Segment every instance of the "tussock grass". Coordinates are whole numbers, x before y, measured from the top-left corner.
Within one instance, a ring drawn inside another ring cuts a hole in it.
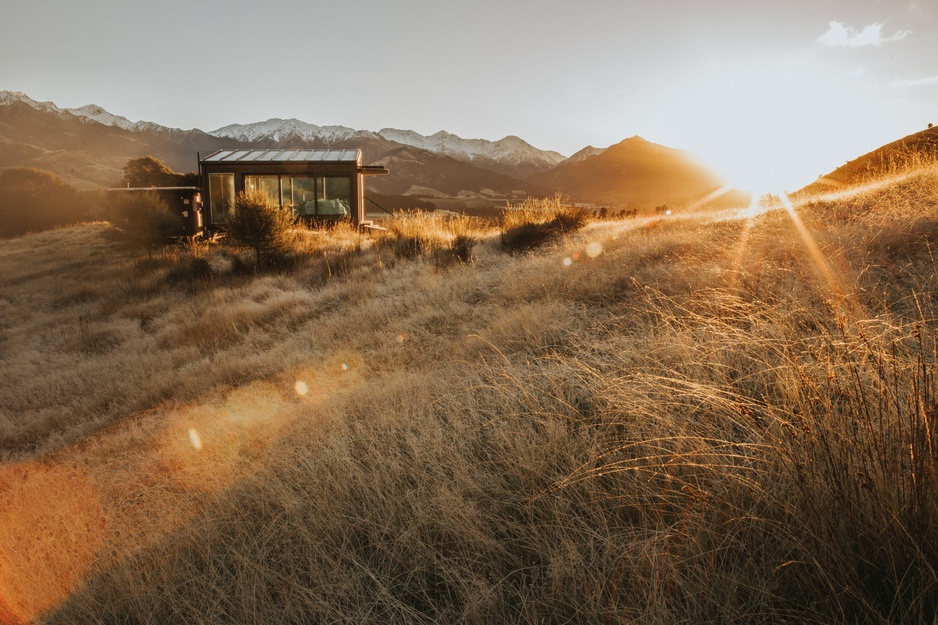
[[[371,239],[350,231],[308,232],[294,269],[277,275],[243,276],[222,270],[203,280],[175,282],[166,278],[190,252],[156,255],[146,266],[100,240],[100,227],[87,226],[13,240],[5,251],[0,333],[4,462],[0,470],[0,613],[40,622],[393,622],[892,623],[933,621],[938,607],[938,399],[934,207],[938,196],[938,170],[932,167],[905,174],[886,185],[736,219],[719,214],[587,224],[534,253],[506,256],[491,231],[480,231],[470,262],[441,265],[433,259],[469,226],[428,222]],[[414,257],[396,252],[401,240],[421,236],[431,242]],[[204,248],[191,256],[221,266],[217,250]],[[63,279],[63,267],[81,266],[82,281]],[[90,248],[110,263],[91,262]]]
[[[574,232],[584,226],[592,218],[589,210],[576,208],[559,196],[551,198],[525,200],[519,204],[507,206],[502,216],[500,241],[503,249],[511,253],[519,253],[534,249],[565,234]]]
[[[483,220],[465,215],[456,215],[444,212],[432,212],[417,211],[397,214],[389,223],[390,237],[383,243],[393,250],[395,257],[406,259],[425,257],[431,258],[437,267],[446,267],[457,262],[466,263],[471,261],[474,246],[483,238],[489,234],[490,228]]]

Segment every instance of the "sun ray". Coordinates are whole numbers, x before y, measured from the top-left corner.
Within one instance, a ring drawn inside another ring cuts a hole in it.
[[[797,232],[816,269],[824,279],[833,294],[841,299],[845,296],[845,290],[840,280],[836,277],[827,260],[813,236],[807,228],[786,193],[780,196],[781,202]]]
[[[862,306],[853,296],[853,291],[846,288],[843,281],[834,270],[812,234],[805,225],[788,195],[783,193],[778,196],[780,201],[796,230],[815,269],[825,282],[833,297],[831,302],[838,306],[838,313],[849,313],[858,318],[866,318]]]
[[[742,270],[742,259],[748,246],[749,240],[755,221],[755,217],[759,214],[761,207],[755,193],[750,198],[750,208],[739,211],[738,217],[745,219],[739,241],[736,246],[731,266],[732,268],[729,281],[727,287],[730,293],[736,290],[738,281]]]
[[[731,193],[738,192],[738,189],[729,185],[723,185],[705,196],[689,205],[686,210],[689,212],[694,212],[704,207],[711,202],[712,202]],[[755,197],[755,194],[751,194],[751,197]]]
[[[892,175],[879,177],[862,184],[847,185],[843,183],[837,183],[838,190],[833,190],[828,192],[810,196],[801,200],[806,202],[815,201],[820,201],[831,202],[851,198],[863,193],[887,187],[908,177],[908,171]]]

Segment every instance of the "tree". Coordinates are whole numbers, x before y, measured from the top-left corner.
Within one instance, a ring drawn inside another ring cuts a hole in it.
[[[35,168],[16,167],[0,171],[0,237],[18,236],[27,232],[43,230],[79,222],[88,210],[86,204],[76,190],[51,172]]]
[[[118,230],[122,239],[131,246],[145,249],[149,258],[154,249],[164,245],[177,230],[179,218],[171,211],[166,203],[154,193],[144,193],[133,191],[113,191],[109,209],[111,222]]]
[[[239,192],[227,219],[227,227],[228,235],[235,244],[253,250],[255,258],[255,271],[259,270],[263,262],[268,262],[283,257],[291,247],[294,238],[293,233],[294,218],[290,210],[281,209],[270,197],[260,190]]]
[[[151,156],[131,158],[123,168],[122,184],[131,187],[171,186],[194,186],[198,184],[198,175],[192,172],[185,174],[173,171],[161,161]]]

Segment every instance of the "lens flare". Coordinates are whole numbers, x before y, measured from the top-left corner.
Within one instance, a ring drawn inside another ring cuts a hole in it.
[[[835,275],[828,262],[813,236],[804,224],[787,195],[782,193],[780,199],[803,243],[816,269],[821,275],[834,295],[841,299],[845,296],[845,292],[842,283]]]
[[[758,215],[775,210],[784,211],[798,236],[805,252],[813,267],[831,294],[831,300],[843,309],[849,309],[853,314],[864,315],[861,304],[852,297],[843,280],[836,272],[814,237],[802,220],[789,195],[785,192],[776,194],[767,194],[756,200],[754,197],[749,207],[736,213],[736,217],[746,220],[735,251],[733,263],[734,270],[731,276],[729,287],[735,288],[738,276],[742,270],[742,260]]]
[[[188,430],[188,437],[191,444],[194,449],[199,450],[203,449],[203,444],[200,436],[198,432],[195,428],[191,427]]]

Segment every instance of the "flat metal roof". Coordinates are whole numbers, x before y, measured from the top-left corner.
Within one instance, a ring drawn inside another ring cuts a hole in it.
[[[202,159],[203,163],[228,162],[248,163],[253,162],[279,163],[292,162],[330,162],[359,163],[361,156],[361,149],[243,149],[241,150],[220,150]]]
[[[153,186],[149,187],[127,187],[109,188],[108,191],[148,191],[152,192],[167,191],[200,191],[202,188],[195,186],[170,186],[168,187]]]

